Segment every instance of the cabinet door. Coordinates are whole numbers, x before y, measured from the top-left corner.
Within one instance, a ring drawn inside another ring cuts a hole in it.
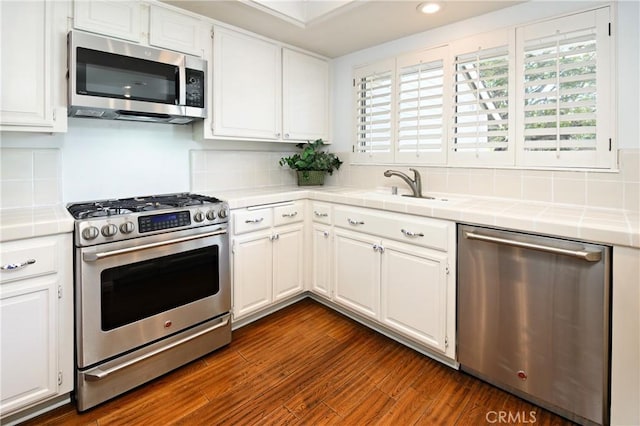
[[[57,283],[55,275],[28,280],[28,285],[21,282],[10,284],[3,284],[2,297],[0,304],[0,340],[2,349],[1,364],[1,393],[0,412],[6,414],[56,394],[58,373],[57,362],[58,351],[57,346],[58,337],[57,332]],[[4,288],[15,288],[8,291]]]
[[[331,229],[329,226],[313,223],[312,228],[312,291],[327,298],[331,298],[331,269],[332,261],[331,256],[332,252]]]
[[[379,315],[380,252],[376,248],[379,241],[367,235],[336,229],[334,239],[334,279],[335,291],[334,300],[356,311],[373,318],[378,319]]]
[[[270,239],[270,232],[261,232],[248,234],[234,239],[233,246],[233,314],[236,319],[258,310],[270,304],[272,300],[272,243]]]
[[[283,138],[295,140],[313,140],[321,138],[326,140],[328,136],[329,106],[329,69],[327,61],[285,48],[283,52]]]
[[[384,251],[381,257],[381,321],[397,331],[442,352],[446,351],[447,309],[447,257],[446,253],[389,241],[384,241]]]
[[[52,62],[54,42],[52,35],[52,25],[54,25],[54,7],[63,7],[49,1],[0,1],[1,31],[0,62],[2,66],[0,89],[0,120],[1,130],[20,130],[49,131],[65,130],[55,128],[55,119],[59,118],[66,123],[66,116],[55,117],[55,112],[53,95],[58,92],[52,88],[58,74],[52,68]],[[32,125],[32,129],[24,127]]]
[[[152,5],[150,6],[149,27],[149,45],[169,49],[202,57],[203,53],[201,43],[201,21],[197,18],[160,7]]]
[[[278,140],[281,136],[281,50],[279,46],[268,41],[224,28],[216,27],[214,31],[213,64],[213,97],[214,135],[221,136],[243,137]]]
[[[274,301],[280,300],[298,293],[302,292],[304,288],[303,277],[303,264],[304,260],[303,245],[303,225],[296,225],[298,226],[274,228],[272,235],[273,247],[273,287]]]
[[[111,0],[77,0],[74,3],[74,27],[79,29],[114,37],[137,42],[141,42],[141,5],[140,1],[132,0],[119,1]]]

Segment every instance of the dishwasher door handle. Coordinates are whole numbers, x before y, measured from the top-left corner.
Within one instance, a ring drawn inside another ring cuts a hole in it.
[[[530,249],[549,253],[569,256],[591,262],[597,262],[601,260],[602,255],[601,251],[573,250],[533,243],[524,242],[479,234],[472,232],[466,231],[464,233],[466,239],[476,240],[501,244],[522,248]]]

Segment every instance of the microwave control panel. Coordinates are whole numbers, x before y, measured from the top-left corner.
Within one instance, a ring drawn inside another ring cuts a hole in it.
[[[187,69],[185,70],[186,80],[186,106],[204,108],[204,72],[199,70]]]

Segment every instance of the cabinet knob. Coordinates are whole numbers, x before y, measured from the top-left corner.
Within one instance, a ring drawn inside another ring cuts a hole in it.
[[[383,246],[378,244],[375,244],[372,246],[374,251],[378,252],[383,253],[385,249],[384,248]]]
[[[329,237],[329,232],[327,231],[323,231],[323,235],[325,238]]]

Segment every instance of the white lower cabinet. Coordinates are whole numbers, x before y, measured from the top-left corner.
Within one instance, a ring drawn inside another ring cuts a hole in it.
[[[316,293],[325,297],[331,298],[331,271],[333,247],[332,244],[332,228],[328,225],[312,223],[312,253],[311,257],[312,261],[311,282],[311,290]]]
[[[286,203],[275,207],[265,206],[261,208],[244,209],[232,212],[232,218],[234,234],[232,238],[233,280],[233,312],[234,320],[242,318],[257,312],[285,299],[300,293],[304,290],[303,268],[304,264],[304,240],[303,207],[302,203]]]
[[[335,234],[335,247],[334,251],[335,267],[335,289],[334,300],[362,314],[375,319],[379,319],[380,271],[380,257],[376,249],[378,240],[368,235],[344,230],[336,229]]]
[[[448,257],[445,253],[390,241],[384,241],[381,245],[384,251],[380,254],[381,264],[381,321],[387,325],[416,340],[442,352],[446,352],[447,344],[447,267]]]
[[[71,234],[58,235],[5,242],[1,246],[0,297],[0,344],[2,348],[1,365],[0,411],[3,417],[14,414],[24,409],[71,391],[73,387],[73,318],[72,249]]]
[[[379,323],[420,345],[453,360],[455,355],[455,329],[455,257],[455,223],[445,221],[355,207],[336,206],[334,210],[333,300],[344,307]]]

